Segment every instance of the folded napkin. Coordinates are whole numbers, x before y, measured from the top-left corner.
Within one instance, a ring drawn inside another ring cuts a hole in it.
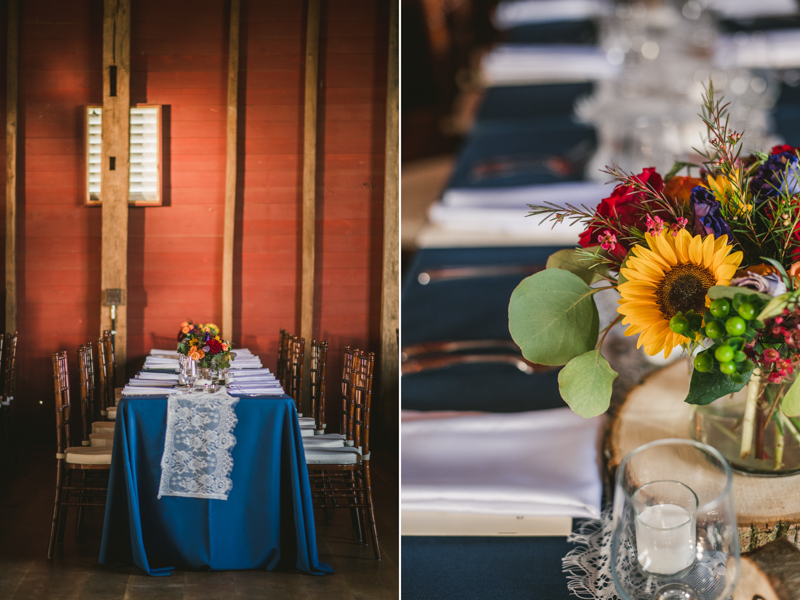
[[[173,356],[177,355],[177,351],[175,350],[155,349],[150,350],[150,356]]]
[[[404,511],[417,511],[528,516],[568,516],[580,518],[600,518],[601,484],[597,451],[599,418],[584,419],[567,408],[554,409],[510,414],[472,414],[405,421],[406,416],[416,416],[403,411],[404,419],[401,427],[403,464],[401,498]]]
[[[277,381],[276,377],[270,373],[265,373],[257,372],[252,374],[242,373],[237,372],[237,374],[231,376],[234,381],[239,382],[266,381]]]
[[[176,357],[175,359],[162,357],[156,357],[148,356],[145,360],[145,364],[153,364],[174,365],[179,365],[179,361]]]
[[[233,348],[232,353],[236,354],[237,357],[241,357],[252,356],[252,352],[249,349],[245,348],[237,348],[239,349],[234,349]]]
[[[129,381],[127,385],[135,387],[152,387],[171,388],[176,384],[176,380],[162,380],[150,379],[134,378]]]
[[[261,368],[249,369],[235,368],[230,368],[228,372],[236,376],[242,374],[267,374],[271,372],[269,368]]]
[[[280,388],[281,386],[280,382],[276,381],[272,381],[266,380],[262,381],[259,380],[255,381],[238,382],[231,384],[240,389],[271,388]]]
[[[605,52],[597,47],[581,45],[502,45],[497,46],[483,57],[481,65],[484,80],[489,85],[527,84],[533,83],[601,80],[615,78],[621,70],[621,65],[614,65],[607,60]]]
[[[136,386],[126,385],[122,391],[122,396],[143,396],[147,395],[164,396],[178,391],[174,388],[152,387]]]
[[[493,20],[496,27],[502,30],[528,24],[550,22],[588,19],[606,16],[612,12],[612,3],[602,0],[504,0],[497,5]]]
[[[756,2],[752,0],[708,0],[707,4],[707,8],[716,12],[720,17],[732,19],[750,19],[758,17],[796,15],[798,9],[796,0],[760,0]]]
[[[234,384],[231,384],[228,388],[230,393],[234,395],[258,395],[279,396],[284,394],[284,390],[279,386],[248,386],[246,387]]]
[[[521,208],[528,209],[529,205],[553,204],[562,208],[569,204],[575,207],[583,206],[589,209],[594,209],[602,199],[610,194],[611,188],[604,184],[593,182],[564,182],[489,189],[469,188],[449,189],[445,191],[439,204],[443,207],[454,208],[501,208],[514,209]]]
[[[784,69],[800,67],[800,29],[787,29],[763,32],[759,31],[751,35],[743,33],[721,36],[717,41],[715,52],[715,62],[721,67]]]
[[[165,373],[145,372],[141,372],[136,375],[137,379],[144,380],[168,381],[177,382],[178,378],[178,374]]]

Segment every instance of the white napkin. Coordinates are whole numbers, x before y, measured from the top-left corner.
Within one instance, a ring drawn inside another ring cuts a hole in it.
[[[176,357],[175,359],[162,357],[156,357],[148,356],[145,360],[145,364],[160,364],[175,365],[179,364],[179,361]]]
[[[232,379],[237,382],[266,381],[277,381],[276,377],[270,373],[254,372],[256,373],[249,374],[245,372],[241,374],[238,370],[236,374],[232,376]]]
[[[707,8],[714,11],[721,17],[733,19],[749,19],[758,17],[779,16],[785,16],[797,14],[798,9],[796,0],[758,0],[757,2],[753,0],[708,0]]]
[[[126,385],[122,391],[122,395],[127,396],[141,396],[148,395],[165,396],[172,393],[177,393],[178,390],[173,388],[153,387],[143,387]]]
[[[497,5],[493,20],[496,27],[502,30],[528,24],[561,21],[583,20],[605,16],[612,12],[611,3],[601,0],[504,0]]]
[[[584,419],[567,408],[547,410],[506,414],[488,413],[407,421],[408,412],[403,410],[402,437],[402,474],[401,499],[403,511],[420,511],[503,515],[600,518],[601,486],[597,448],[600,418]]]
[[[252,352],[249,349],[245,348],[239,348],[237,349],[233,349],[232,352],[238,356],[236,357],[243,357],[252,356]]]
[[[155,349],[151,349],[150,355],[155,356],[172,356],[177,355],[177,351],[175,350]]]
[[[243,386],[232,384],[228,388],[231,394],[246,395],[260,395],[279,396],[284,394],[284,390],[279,386]]]
[[[451,188],[444,192],[440,204],[449,208],[486,208],[490,209],[509,208],[527,208],[531,204],[541,205],[551,203],[564,208],[567,204],[577,207],[584,206],[593,210],[601,200],[611,194],[612,186],[594,182],[569,182],[563,183],[542,184],[497,188]]]
[[[605,52],[597,47],[581,45],[501,45],[497,46],[483,57],[482,62],[483,78],[488,85],[516,85],[551,82],[588,81],[614,78],[620,73],[621,66],[612,64],[607,60]]]
[[[758,32],[753,34],[739,33],[723,36],[718,39],[715,50],[715,61],[718,66],[726,68],[736,67],[741,68],[762,68],[775,69],[794,68],[800,66],[800,29],[788,29],[763,32]]]
[[[148,372],[139,372],[136,377],[141,380],[149,380],[166,381],[177,382],[178,378],[177,374],[166,373]]]
[[[127,386],[144,387],[151,387],[170,388],[175,385],[176,381],[170,380],[156,380],[150,379],[134,378],[128,382]]]
[[[269,368],[246,369],[236,368],[230,368],[229,372],[233,374],[235,377],[244,374],[267,374],[271,372]]]

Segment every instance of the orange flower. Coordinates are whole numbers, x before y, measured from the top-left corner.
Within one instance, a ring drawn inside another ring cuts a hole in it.
[[[194,347],[189,351],[188,356],[189,358],[197,361],[203,359],[205,354],[201,348]]]
[[[228,351],[229,347],[227,344],[223,343],[222,344],[222,350],[224,351]]]
[[[184,329],[188,328],[189,327],[189,323],[188,321],[186,322],[181,323],[181,328]]]
[[[664,196],[676,207],[689,204],[691,190],[695,187],[703,183],[700,179],[683,176],[675,176],[668,180],[665,184],[663,192]]]
[[[190,327],[188,326],[183,326],[181,330],[183,334],[188,334],[190,330]]]

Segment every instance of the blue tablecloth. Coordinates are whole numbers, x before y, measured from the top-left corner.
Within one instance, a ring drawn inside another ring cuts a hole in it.
[[[241,398],[236,407],[238,422],[234,431],[237,442],[230,452],[234,463],[232,474],[233,487],[226,501],[165,496],[157,498],[166,430],[167,400],[159,397],[123,398],[119,404],[100,558],[102,564],[133,563],[152,575],[169,575],[173,569],[222,570],[296,568],[312,574],[332,573],[332,568],[318,560],[315,529],[309,483],[299,425],[293,399],[285,396],[277,398]]]
[[[472,599],[491,600],[575,600],[568,592],[566,575],[562,571],[561,559],[575,546],[562,537],[417,537],[403,536],[402,541],[402,583],[403,597],[421,600],[468,600]]]

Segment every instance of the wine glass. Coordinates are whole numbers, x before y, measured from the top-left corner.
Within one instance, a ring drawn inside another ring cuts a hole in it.
[[[611,559],[612,578],[622,600],[720,600],[729,598],[738,579],[740,559],[737,523],[732,494],[732,472],[727,462],[717,450],[698,442],[681,439],[665,439],[649,443],[631,452],[622,462],[617,473],[614,502]]]

